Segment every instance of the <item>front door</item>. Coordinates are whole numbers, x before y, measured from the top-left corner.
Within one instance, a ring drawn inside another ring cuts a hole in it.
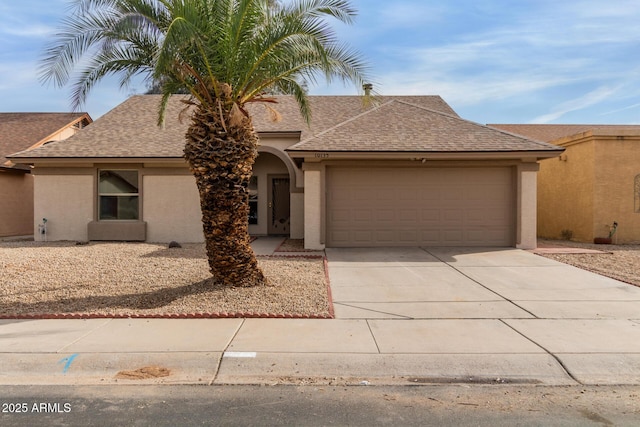
[[[268,175],[269,184],[268,201],[268,235],[289,235],[290,231],[290,181],[288,175]]]

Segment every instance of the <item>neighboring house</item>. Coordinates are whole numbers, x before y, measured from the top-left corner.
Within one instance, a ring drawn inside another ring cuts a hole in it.
[[[498,124],[490,126],[551,143],[566,150],[558,159],[542,160],[539,175],[538,202],[538,233],[540,237],[555,238],[565,238],[571,236],[576,241],[591,242],[597,237],[607,237],[614,221],[620,224],[612,241],[619,243],[640,243],[640,125],[536,125]]]
[[[360,97],[342,96],[311,96],[312,122],[310,127],[303,121],[293,98],[282,96],[274,106],[282,118],[274,122],[268,109],[259,105],[250,106],[261,143],[249,190],[250,203],[249,228],[252,235],[285,235],[304,240],[307,248],[375,246],[513,246],[528,248],[536,247],[536,179],[539,160],[559,156],[561,148],[463,120],[439,96],[381,97],[375,106],[365,108]],[[181,95],[171,98],[164,128],[156,126],[159,96],[145,95],[130,98],[71,139],[12,156],[13,160],[35,165],[35,223],[46,216],[49,240],[121,240],[198,242],[203,240],[198,190],[182,156],[186,124],[177,119],[184,106]]]
[[[34,219],[33,214],[34,203],[33,198],[33,179],[30,166],[10,161],[6,156],[16,152],[37,148],[49,142],[65,139],[76,133],[80,129],[92,121],[88,114],[84,113],[0,113],[0,237],[32,235]]]

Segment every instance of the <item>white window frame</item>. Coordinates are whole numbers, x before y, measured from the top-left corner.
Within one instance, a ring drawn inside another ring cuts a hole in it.
[[[97,217],[98,221],[140,221],[140,203],[141,195],[140,186],[141,180],[140,171],[136,169],[118,168],[105,168],[103,169],[98,169],[97,178]],[[126,172],[135,172],[137,175],[137,193],[102,193],[100,190],[100,177],[103,172],[119,172],[117,171]],[[129,218],[125,219],[115,218],[102,218],[102,211],[101,206],[102,197],[136,197],[137,201],[136,218]]]

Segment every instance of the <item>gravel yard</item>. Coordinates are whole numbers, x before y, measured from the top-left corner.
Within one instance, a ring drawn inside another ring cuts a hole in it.
[[[210,278],[203,244],[187,244],[180,248],[168,249],[166,245],[139,243],[91,243],[87,245],[77,245],[73,242],[0,242],[0,316],[8,316],[36,314],[71,313],[110,315],[150,315],[202,313],[279,314],[328,317],[330,313],[327,285],[323,258],[259,257],[259,262],[269,280],[269,286],[248,288],[224,288],[217,286]]]
[[[635,285],[640,287],[640,245],[599,245],[566,241],[562,241],[540,240],[538,246],[552,246],[592,249],[604,252],[599,254],[540,254],[543,256],[590,271]]]
[[[0,317],[24,315],[77,313],[106,316],[139,315],[155,316],[229,313],[233,315],[248,316],[261,314],[329,317],[331,312],[323,259],[310,257],[259,257],[259,262],[270,282],[269,286],[249,288],[224,288],[216,285],[210,278],[203,244],[187,244],[180,248],[167,249],[166,245],[141,243],[91,243],[87,245],[77,245],[73,242],[0,242]],[[605,252],[598,254],[540,254],[542,256],[640,286],[640,245],[598,245],[561,241],[542,240],[539,245],[594,249]],[[291,241],[281,246],[280,251],[302,250],[301,242]]]

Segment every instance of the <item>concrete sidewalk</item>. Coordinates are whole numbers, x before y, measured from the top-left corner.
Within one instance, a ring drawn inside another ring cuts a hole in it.
[[[238,384],[265,383],[400,384],[462,382],[568,385],[577,384],[640,384],[640,289],[519,250],[389,248],[385,249],[327,249],[327,257],[337,319],[330,320],[280,319],[160,319],[0,320],[0,384],[58,384],[161,383]],[[170,369],[170,376],[139,380],[115,379],[117,373],[124,370],[132,371],[149,365]]]

